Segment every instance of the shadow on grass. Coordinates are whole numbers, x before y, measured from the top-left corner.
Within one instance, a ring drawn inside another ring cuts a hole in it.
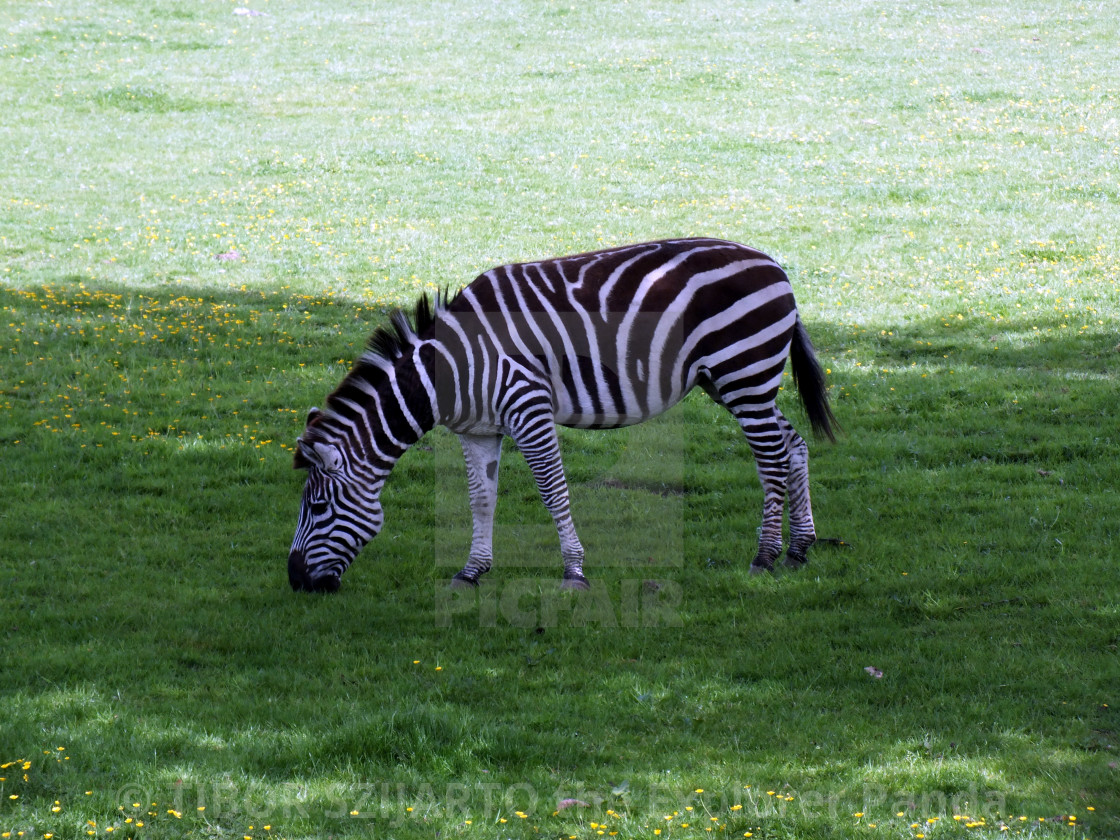
[[[813,446],[818,514],[855,546],[799,575],[752,581],[740,565],[705,565],[701,551],[736,552],[757,522],[755,504],[742,505],[738,489],[755,483],[732,422],[701,399],[684,407],[689,447],[668,495],[617,448],[591,447],[573,458],[575,472],[606,508],[622,494],[648,495],[681,519],[683,561],[665,571],[684,592],[678,627],[519,625],[465,613],[442,625],[436,615],[446,569],[434,568],[433,452],[421,450],[394,475],[390,525],[336,598],[297,597],[286,590],[283,562],[299,496],[287,453],[257,439],[295,436],[305,407],[335,387],[379,315],[348,301],[174,286],[147,291],[61,282],[45,288],[0,290],[12,337],[0,356],[4,404],[0,583],[5,599],[1,741],[16,757],[37,757],[22,797],[25,822],[46,827],[56,798],[83,819],[116,820],[142,798],[161,803],[151,824],[203,832],[225,813],[250,825],[270,818],[291,832],[363,833],[350,810],[396,821],[424,806],[437,827],[502,817],[531,804],[548,821],[560,794],[600,790],[597,818],[609,807],[655,823],[696,790],[788,789],[813,807],[750,815],[751,825],[805,827],[862,810],[869,796],[882,817],[910,792],[913,818],[939,795],[999,795],[1008,810],[1045,818],[1093,804],[1106,835],[1120,810],[1114,787],[1116,705],[1104,673],[1116,647],[1116,607],[1098,585],[1116,515],[1115,367],[1108,335],[1071,333],[1056,321],[944,325],[936,319],[864,332],[822,323],[808,325],[831,375],[835,408],[848,433],[837,446]],[[540,508],[530,488],[511,478],[502,502],[516,520]],[[603,563],[597,578],[613,595],[634,568]],[[494,587],[552,572],[496,568]],[[61,745],[69,766],[37,758]],[[636,437],[632,451],[655,453],[660,443]],[[1066,474],[1043,476],[1060,457]],[[613,457],[606,479],[594,463]]]

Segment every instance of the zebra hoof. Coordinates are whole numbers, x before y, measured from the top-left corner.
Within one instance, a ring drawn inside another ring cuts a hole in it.
[[[582,575],[566,575],[561,584],[561,590],[578,591],[585,591],[590,590],[590,582]]]
[[[798,555],[787,552],[784,562],[785,567],[792,570],[798,570],[804,567],[808,562],[808,558],[804,555]]]
[[[450,583],[451,590],[467,591],[477,589],[479,585],[478,579],[469,577],[460,573],[455,574]]]
[[[773,567],[758,563],[752,563],[749,569],[749,573],[754,576],[773,573]]]

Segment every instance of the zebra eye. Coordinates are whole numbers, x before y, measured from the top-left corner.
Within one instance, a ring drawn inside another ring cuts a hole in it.
[[[326,501],[311,501],[310,506],[311,514],[317,517],[325,515],[329,510],[330,504]]]

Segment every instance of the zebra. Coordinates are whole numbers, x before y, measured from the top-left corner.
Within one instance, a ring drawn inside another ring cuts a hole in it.
[[[782,549],[782,509],[788,494],[790,533],[785,565],[801,567],[815,538],[809,490],[807,445],[775,404],[788,357],[793,378],[814,433],[836,440],[824,375],[798,313],[788,277],[774,259],[744,245],[716,238],[664,240],[493,268],[453,295],[421,296],[411,319],[399,309],[373,333],[364,353],[320,409],[312,409],[295,447],[294,467],[308,471],[298,521],[288,560],[289,582],[295,590],[334,591],[356,555],[383,527],[380,492],[399,458],[438,424],[459,435],[466,465],[473,529],[468,560],[450,584],[470,588],[490,569],[499,462],[504,436],[510,437],[528,462],[542,502],[551,514],[560,538],[564,588],[585,589],[584,551],[574,527],[556,426],[606,430],[639,423],[668,410],[697,385],[735,417],[752,451],[764,493],[762,524],[751,572],[772,571]]]

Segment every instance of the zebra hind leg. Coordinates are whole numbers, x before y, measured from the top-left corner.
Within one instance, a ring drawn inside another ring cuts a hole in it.
[[[778,421],[785,436],[790,453],[790,466],[787,487],[790,539],[784,563],[788,568],[799,569],[808,562],[807,552],[816,539],[810,496],[808,461],[808,448],[805,442],[779,410]]]
[[[764,493],[763,512],[758,551],[751,565],[751,572],[756,574],[773,571],[775,562],[781,553],[782,545],[782,519],[787,484],[790,472],[791,456],[786,438],[777,419],[776,409],[770,408],[763,411],[734,411],[735,415],[746,437],[755,459],[757,470]]]
[[[715,402],[728,410],[735,418],[743,432],[752,451],[764,494],[763,513],[758,550],[750,566],[751,575],[772,572],[782,549],[782,517],[785,501],[786,488],[790,473],[791,457],[789,438],[782,425],[789,426],[772,401],[760,404],[749,402],[750,392],[744,395],[741,383],[734,379],[717,384],[705,370],[701,370],[697,383]]]

